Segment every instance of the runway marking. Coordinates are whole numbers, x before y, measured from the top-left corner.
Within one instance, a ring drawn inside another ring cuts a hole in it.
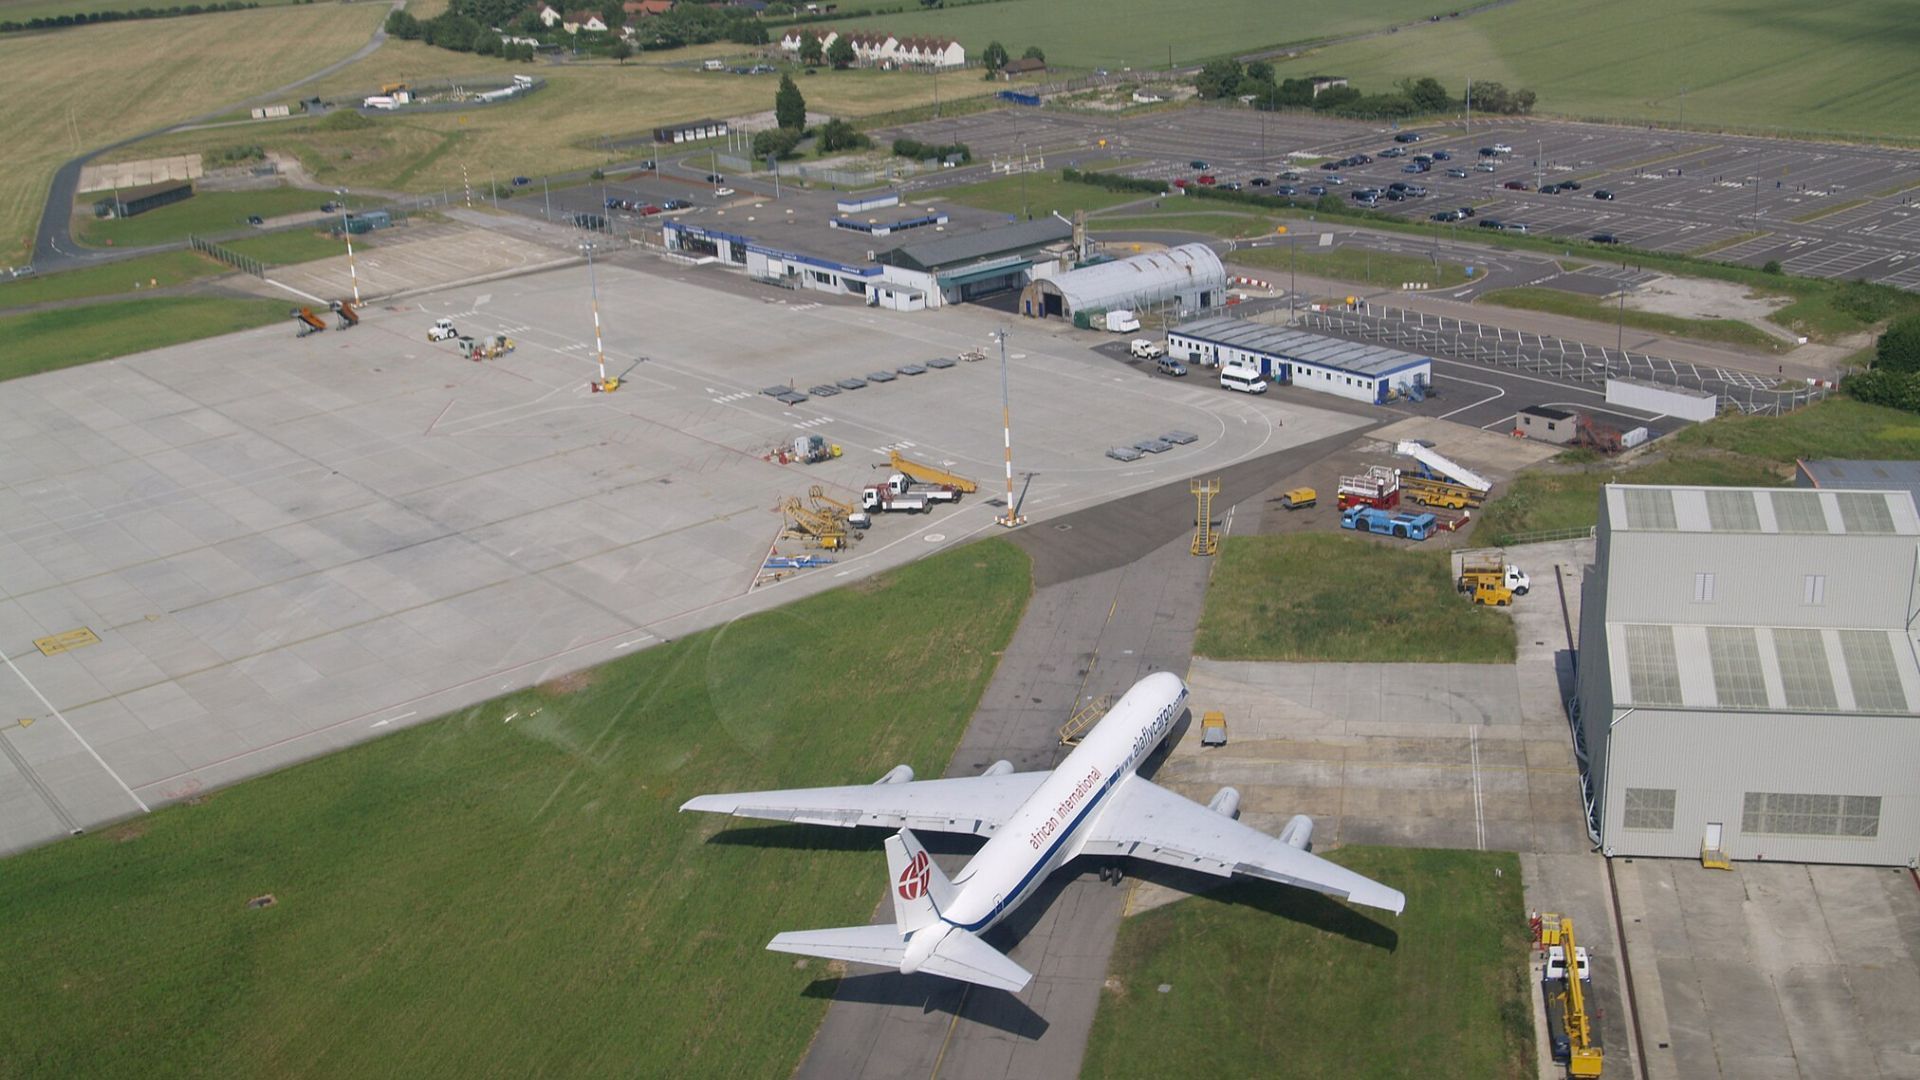
[[[387,718],[375,722],[369,727],[376,728],[387,726],[397,721],[417,715],[417,710],[413,710],[396,716]]]
[[[1499,399],[1506,395],[1505,389],[1492,384],[1488,384],[1464,378],[1455,375],[1453,380],[1494,390],[1493,395],[1470,404],[1443,414],[1437,418],[1443,420],[1448,419],[1455,415]]]
[[[99,754],[73,727],[63,714],[24,674],[4,651],[0,649],[0,658],[5,664],[49,711],[100,766],[115,781],[142,812],[151,812],[150,808],[103,759]]]
[[[1475,821],[1477,844],[1479,850],[1486,851],[1485,815],[1478,746],[1478,725],[1470,725],[1469,729],[1474,798]]]

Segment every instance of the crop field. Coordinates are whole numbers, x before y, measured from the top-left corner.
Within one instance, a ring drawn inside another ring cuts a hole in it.
[[[1539,112],[1579,118],[1672,124],[1684,119],[1686,125],[1758,131],[1920,139],[1920,84],[1916,84],[1912,9],[1884,0],[1841,0],[1815,5],[1789,0],[1528,0],[1478,15],[1326,48],[1278,67],[1283,76],[1337,70],[1364,88],[1386,87],[1402,77],[1431,75],[1459,94],[1469,78],[1537,90]]]
[[[1410,549],[1405,541],[1376,541],[1351,535],[1297,534],[1234,536],[1223,543],[1214,575],[1210,578],[1194,652],[1213,659],[1366,662],[1513,663],[1516,633],[1510,616],[1470,602],[1456,594],[1447,551]],[[1338,574],[1324,572],[1330,566],[1341,567]]]
[[[1170,61],[1183,66],[1209,58],[1366,31],[1448,10],[1428,0],[1386,0],[1364,5],[1276,5],[1258,0],[1213,0],[1201,11],[1172,14],[1166,4],[1152,0],[1002,0],[996,3],[975,4],[832,23],[836,29],[876,29],[900,35],[931,34],[957,38],[975,59],[992,40],[999,40],[1015,58],[1030,46],[1040,46],[1050,64],[1076,68],[1164,67]]]
[[[189,234],[207,236],[247,229],[250,214],[266,218],[292,213],[317,211],[329,197],[325,193],[288,187],[253,190],[202,192],[190,198],[123,219],[96,219],[88,213],[84,224],[75,230],[76,239],[91,246],[136,247],[186,239]],[[92,197],[83,197],[82,204],[90,204]]]
[[[0,70],[6,71],[14,97],[0,117],[0,144],[7,147],[8,168],[0,172],[0,264],[25,262],[53,172],[61,162],[83,151],[211,111],[272,88],[347,55],[366,42],[388,10],[378,4],[329,4],[266,8],[246,12],[123,23],[0,37]]]
[[[0,340],[8,344],[0,354],[0,381],[270,324],[287,316],[286,302],[213,296],[207,297],[171,297],[118,301],[0,317]]]
[[[1237,883],[1129,918],[1122,925],[1081,1074],[1085,1078],[1229,1077],[1454,1078],[1461,1080],[1517,1080],[1535,1075],[1527,971],[1528,937],[1519,859],[1511,853],[1354,847],[1328,853],[1331,860],[1402,889],[1408,900],[1401,917],[1352,907],[1319,894],[1257,882]]]
[[[528,71],[548,81],[545,88],[519,101],[475,110],[379,116],[363,124],[302,121],[176,134],[124,149],[114,156],[121,160],[206,149],[246,140],[297,154],[313,178],[326,183],[417,192],[460,188],[464,169],[478,188],[487,176],[540,175],[591,168],[610,160],[600,141],[648,136],[656,125],[711,115],[730,116],[771,110],[779,79],[772,76],[749,77],[706,72],[686,64],[699,51],[676,51],[666,60],[528,66],[437,49],[414,42],[390,42],[375,54],[314,85],[315,94],[341,99],[368,92],[387,82],[504,78]],[[853,117],[931,104],[935,80],[922,73],[861,70],[821,73],[797,79],[811,112]],[[991,93],[993,86],[976,80],[940,79],[940,101]],[[650,140],[616,152],[624,159],[654,153]]]
[[[35,18],[48,18],[81,13],[130,12],[146,8],[162,9],[176,6],[176,0],[75,0],[0,0],[0,21],[26,22]],[[291,4],[298,0],[250,0],[264,7]],[[187,2],[179,2],[177,6],[188,6]],[[201,16],[183,16],[191,19]]]
[[[880,832],[751,823],[676,811],[689,796],[716,791],[869,781],[901,761],[935,777],[943,771],[1030,593],[1027,557],[1004,540],[972,544],[863,582],[730,623],[120,825],[8,859],[0,879],[0,920],[7,928],[0,995],[36,1006],[0,1014],[0,1074],[8,1077],[289,1076],[315,1077],[776,1077],[790,1075],[829,1004],[836,975],[828,964],[764,951],[779,930],[865,923],[884,885]],[[854,690],[864,672],[916,671],[877,695]],[[274,906],[249,910],[248,899],[269,894]]]

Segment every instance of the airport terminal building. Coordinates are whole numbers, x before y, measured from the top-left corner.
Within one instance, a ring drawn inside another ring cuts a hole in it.
[[[1912,629],[1920,613],[1915,555],[1920,554],[1920,520],[1908,492],[1609,486],[1602,492],[1595,558],[1582,587],[1575,717],[1581,738],[1592,822],[1607,855],[1913,866],[1920,857],[1920,675]]]

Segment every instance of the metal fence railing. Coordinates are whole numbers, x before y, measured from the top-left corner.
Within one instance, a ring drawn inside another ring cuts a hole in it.
[[[231,250],[206,239],[189,234],[188,239],[191,248],[246,273],[264,278],[266,265],[259,260]]]
[[[1367,340],[1571,382],[1604,385],[1609,378],[1627,378],[1697,390],[1715,395],[1724,402],[1748,414],[1784,414],[1827,397],[1830,390],[1738,370],[1715,367],[1428,313],[1388,307],[1365,306],[1357,310],[1337,308],[1303,312],[1298,321],[1308,329]]]

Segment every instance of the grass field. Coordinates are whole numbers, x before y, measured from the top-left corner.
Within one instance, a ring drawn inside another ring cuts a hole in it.
[[[25,22],[34,18],[55,17],[62,15],[116,11],[132,12],[145,8],[161,9],[176,6],[174,0],[162,0],[158,3],[147,0],[0,0],[0,21]],[[293,3],[297,0],[253,0],[262,8]],[[181,3],[177,6],[186,7],[187,3]],[[182,16],[194,19],[200,16]]]
[[[222,247],[256,259],[270,266],[290,265],[345,254],[346,248],[344,241],[323,232],[300,229],[268,233],[221,243]],[[365,235],[355,238],[354,245],[356,252],[366,251],[377,246]]]
[[[1079,68],[1166,67],[1170,52],[1175,65],[1188,65],[1204,59],[1364,31],[1442,11],[1428,0],[1387,0],[1365,5],[1291,5],[1283,10],[1261,0],[1216,0],[1189,17],[1169,18],[1166,5],[1149,0],[1003,0],[997,3],[956,6],[938,10],[905,12],[833,23],[834,28],[886,30],[897,35],[934,34],[955,38],[967,48],[969,58],[977,58],[990,42],[998,39],[1016,58],[1029,46],[1040,45],[1051,65]]]
[[[983,182],[944,189],[940,193],[943,197],[964,205],[1016,215],[1022,211],[1023,205],[1037,218],[1056,212],[1071,218],[1076,210],[1096,211],[1153,197],[1139,193],[1112,191],[1093,185],[1063,180],[1058,172],[1041,172],[1014,176],[1006,176]]]
[[[0,173],[0,265],[25,262],[54,169],[73,155],[138,133],[208,112],[278,85],[345,56],[365,42],[384,17],[386,8],[374,3],[347,5],[330,3],[269,8],[247,12],[122,23],[0,38],[0,70],[6,70],[13,97],[0,119],[0,145],[8,146],[8,168]]]
[[[386,82],[495,78],[530,72],[547,81],[547,87],[517,102],[473,111],[380,116],[364,127],[335,129],[320,120],[174,134],[115,152],[115,160],[200,151],[248,140],[298,155],[313,178],[325,184],[407,191],[454,190],[462,185],[463,167],[478,189],[488,176],[540,175],[593,168],[609,160],[598,140],[646,135],[659,124],[711,115],[728,116],[771,110],[778,79],[708,73],[686,65],[704,50],[679,50],[646,60],[529,66],[398,41],[315,85],[312,92],[337,99],[366,93]],[[822,72],[798,80],[810,111],[857,117],[932,103],[935,81],[924,73],[863,71]],[[940,100],[992,93],[991,83],[950,77],[939,81]],[[650,144],[618,151],[627,158],[653,153]],[[736,53],[739,46],[709,46],[704,52]]]
[[[1528,937],[1519,859],[1509,853],[1355,847],[1331,852],[1330,859],[1406,892],[1407,910],[1398,918],[1347,906],[1316,893],[1253,882],[1239,883],[1129,918],[1122,925],[1081,1074],[1084,1078],[1243,1077],[1517,1080],[1535,1075],[1527,973]]]
[[[1499,544],[1512,534],[1590,526],[1597,521],[1599,489],[1609,481],[1626,483],[1783,486],[1789,483],[1795,458],[1850,458],[1874,460],[1920,460],[1920,425],[1912,414],[1836,397],[1782,417],[1730,416],[1684,429],[1663,441],[1665,455],[1622,470],[1603,464],[1572,471],[1523,472],[1505,493],[1488,503],[1476,526],[1477,538]]]
[[[712,791],[869,781],[901,761],[935,777],[943,770],[1029,595],[1027,560],[1000,541],[970,545],[877,578],[747,618],[145,817],[106,832],[12,857],[0,879],[0,918],[9,929],[0,993],[37,1006],[0,1015],[0,1076],[24,1076],[583,1077],[786,1077],[814,1035],[834,985],[826,964],[765,952],[775,931],[864,923],[881,893],[886,868],[878,831],[745,825],[676,809],[689,796]],[[914,670],[878,695],[856,689],[864,672]],[[245,900],[266,892],[278,905],[249,911]]]
[[[1735,319],[1698,319],[1617,307],[1604,298],[1541,287],[1516,287],[1483,293],[1474,302],[1544,312],[1607,323],[1618,321],[1636,329],[1702,341],[1718,342],[1764,349],[1779,346],[1779,339],[1752,325]]]
[[[325,193],[289,187],[280,187],[248,191],[220,191],[197,193],[193,197],[127,218],[100,219],[87,216],[75,235],[83,243],[97,247],[136,247],[182,240],[190,234],[205,236],[248,228],[248,215],[267,217],[316,210],[329,198]],[[83,205],[91,205],[91,197],[83,199]]]
[[[1089,229],[1096,232],[1114,232],[1172,230],[1226,238],[1262,237],[1272,234],[1273,224],[1270,219],[1227,211],[1153,210],[1142,208],[1136,212],[1087,219]]]
[[[160,288],[227,273],[230,268],[194,251],[172,251],[143,256],[106,265],[0,281],[0,308],[19,307],[39,303],[135,292],[150,288]]]
[[[1790,0],[1529,0],[1489,12],[1311,52],[1279,68],[1284,76],[1336,70],[1368,90],[1387,87],[1402,76],[1432,75],[1458,95],[1470,78],[1537,90],[1539,112],[1586,118],[1671,124],[1680,120],[1683,87],[1685,123],[1692,126],[1920,139],[1920,95],[1915,94],[1911,10],[1885,0],[1841,0],[1814,6]]]
[[[1351,535],[1317,533],[1276,536],[1233,536],[1224,543],[1208,589],[1194,650],[1197,655],[1226,660],[1513,663],[1516,633],[1508,615],[1467,601],[1455,592],[1447,551],[1365,540]]]
[[[1323,252],[1308,247],[1298,251],[1291,262],[1287,246],[1237,250],[1229,255],[1228,261],[1284,273],[1291,266],[1296,274],[1389,287],[1405,283],[1427,283],[1436,289],[1465,284],[1468,280],[1463,264],[1444,261],[1437,263],[1425,257],[1361,249],[1341,248]]]
[[[0,353],[0,381],[265,325],[286,317],[288,305],[283,301],[213,297],[166,297],[112,302],[0,317],[0,339],[8,344]]]

